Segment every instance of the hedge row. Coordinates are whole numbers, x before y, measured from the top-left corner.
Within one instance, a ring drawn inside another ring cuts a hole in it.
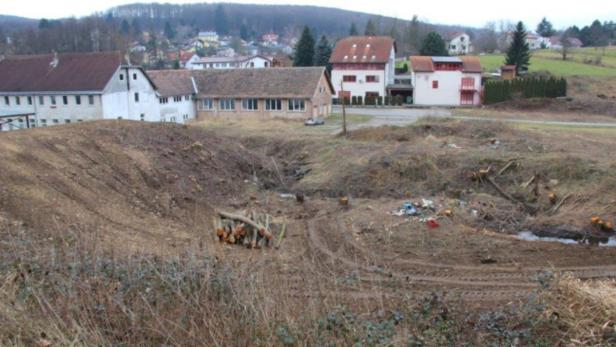
[[[485,85],[484,104],[490,104],[507,101],[516,98],[553,98],[566,96],[567,92],[567,82],[565,78],[552,78],[522,78],[506,81],[488,81]]]

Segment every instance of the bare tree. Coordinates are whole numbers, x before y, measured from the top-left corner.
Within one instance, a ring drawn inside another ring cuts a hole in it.
[[[562,60],[566,61],[567,60],[567,56],[569,52],[571,45],[569,30],[567,29],[565,30],[564,30],[560,37],[560,40],[562,48],[561,50]]]

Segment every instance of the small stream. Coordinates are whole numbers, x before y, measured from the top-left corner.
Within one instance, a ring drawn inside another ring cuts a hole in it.
[[[556,242],[564,244],[573,245],[585,245],[589,244],[587,241],[577,240],[567,238],[549,237],[541,237],[536,235],[531,231],[522,231],[517,234],[516,237],[521,240],[530,241],[535,241]],[[604,247],[616,247],[616,235],[608,238],[607,242],[599,242],[597,246]]]

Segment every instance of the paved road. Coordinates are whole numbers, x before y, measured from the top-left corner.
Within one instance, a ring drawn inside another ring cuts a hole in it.
[[[520,119],[508,118],[496,118],[484,117],[462,116],[453,115],[449,109],[439,108],[422,109],[400,108],[347,108],[347,114],[365,115],[373,117],[368,122],[352,124],[348,127],[352,130],[367,127],[376,127],[385,125],[404,126],[414,123],[418,120],[425,117],[448,118],[466,120],[500,121],[504,122],[547,125],[566,126],[599,127],[616,128],[616,122],[587,122],[565,121]],[[334,107],[333,113],[338,114],[342,113],[340,107]]]

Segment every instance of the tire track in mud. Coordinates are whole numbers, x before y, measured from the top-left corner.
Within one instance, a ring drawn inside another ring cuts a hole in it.
[[[501,301],[525,296],[539,286],[532,280],[532,276],[537,275],[542,271],[549,270],[549,267],[484,267],[468,265],[453,265],[428,262],[416,259],[398,259],[386,258],[391,262],[390,266],[402,265],[413,266],[408,271],[396,269],[388,270],[378,264],[379,255],[357,244],[348,231],[343,220],[339,216],[336,220],[337,227],[329,230],[337,230],[343,240],[343,244],[338,244],[336,251],[332,251],[318,230],[330,225],[327,220],[320,220],[317,227],[317,220],[307,221],[308,243],[312,249],[349,268],[370,273],[369,276],[362,275],[360,279],[362,283],[383,283],[388,278],[394,278],[403,284],[401,289],[414,295],[425,295],[438,290],[443,290],[448,297],[474,301]],[[588,266],[553,268],[556,272],[569,272],[581,279],[616,277],[616,266]],[[376,298],[386,295],[400,296],[399,290],[395,293],[383,292],[381,287],[379,292],[367,291],[353,291],[347,295]],[[353,250],[353,257],[345,256],[343,250],[346,247]]]
[[[374,265],[367,265],[359,264],[355,261],[331,251],[316,230],[315,225],[315,221],[309,221],[307,226],[309,235],[308,234],[309,241],[315,246],[317,250],[349,267],[359,269],[373,273],[406,280],[413,283],[420,284],[424,283],[431,284],[439,284],[452,286],[473,287],[486,287],[509,288],[513,287],[528,290],[536,287],[534,284],[521,282],[507,282],[500,280],[470,279],[460,279],[459,276],[453,274],[443,275],[434,275],[427,273],[410,272],[406,273],[395,271],[386,271],[381,267]]]

